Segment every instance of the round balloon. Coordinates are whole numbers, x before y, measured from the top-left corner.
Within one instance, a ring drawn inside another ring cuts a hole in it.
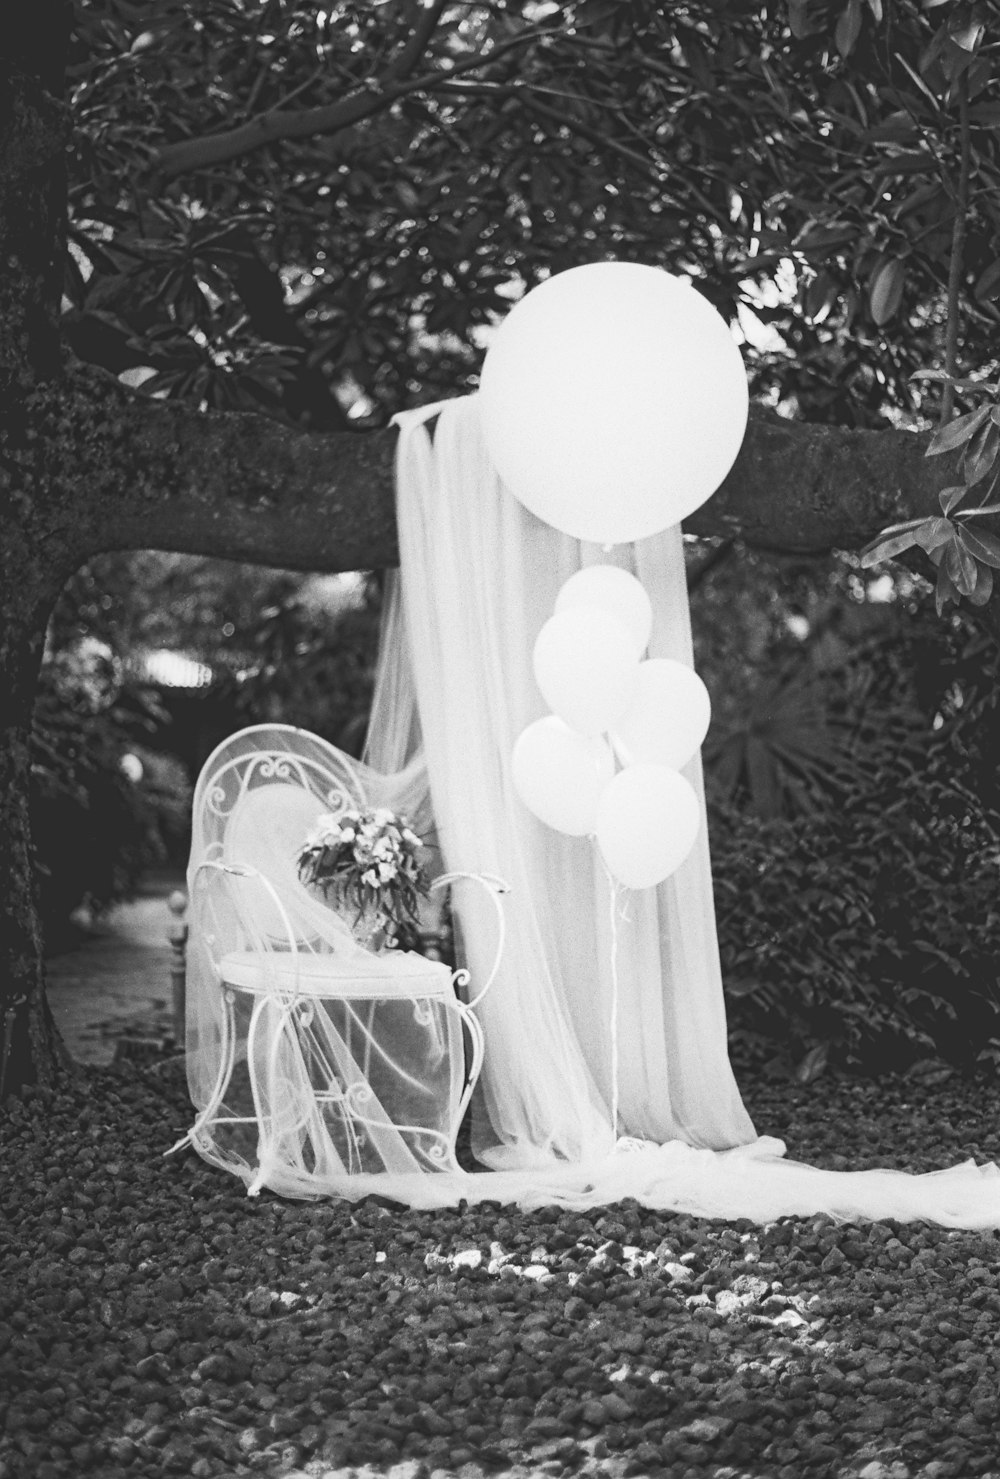
[[[615,725],[612,740],[622,764],[656,763],[678,770],[693,757],[705,739],[711,716],[711,705],[708,691],[700,677],[690,666],[672,659],[650,659],[640,664],[632,702]]]
[[[574,836],[583,836],[594,833],[599,799],[614,773],[614,758],[608,745],[601,737],[584,735],[569,727],[557,715],[550,715],[527,726],[515,743],[511,764],[513,782],[520,798],[537,817],[555,830]]]
[[[556,613],[576,607],[588,606],[608,612],[628,629],[635,643],[636,654],[641,656],[649,643],[653,618],[651,601],[640,581],[628,571],[612,565],[602,564],[585,567],[569,578],[559,591],[555,605]]]
[[[542,520],[579,539],[606,544],[640,539],[678,523],[710,497],[732,466],[744,437],[748,411],[748,389],[741,353],[724,319],[696,288],[656,267],[604,261],[556,274],[525,295],[506,317],[486,355],[480,381],[480,409],[487,450],[502,480],[519,500]]]
[[[557,613],[544,624],[536,640],[533,656],[535,679],[550,708],[570,726],[584,734],[598,734],[612,727],[630,704],[640,664],[633,640],[622,623],[601,610],[581,607]]]
[[[687,857],[697,837],[702,813],[694,787],[678,772],[656,764],[639,764],[617,773],[605,789],[598,805],[596,837],[605,861],[612,875],[626,888],[641,889],[654,886],[670,876]]]

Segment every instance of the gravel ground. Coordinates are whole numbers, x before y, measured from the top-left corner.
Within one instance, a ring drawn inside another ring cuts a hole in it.
[[[664,1475],[679,1479],[828,1475],[891,1479],[1000,1474],[998,1236],[891,1223],[839,1227],[824,1219],[786,1219],[765,1227],[646,1212],[628,1202],[587,1214],[482,1207],[451,1213],[398,1211],[371,1199],[359,1205],[285,1203],[267,1194],[248,1201],[239,1182],[185,1152],[164,1161],[162,1152],[191,1119],[177,1072],[93,1069],[79,1085],[10,1106],[0,1115],[0,1479],[190,1475],[374,1476],[515,1474]],[[958,1079],[822,1079],[807,1088],[740,1076],[757,1128],[786,1138],[790,1155],[829,1167],[933,1169],[967,1157],[1000,1161],[1000,1088]]]

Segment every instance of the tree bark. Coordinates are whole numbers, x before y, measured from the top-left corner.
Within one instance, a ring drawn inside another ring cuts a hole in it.
[[[63,441],[56,460],[72,467],[73,499],[85,489],[90,516],[78,530],[81,560],[99,548],[152,547],[221,556],[291,568],[331,571],[393,565],[398,559],[393,490],[395,431],[319,434],[290,429],[255,413],[201,413],[181,404],[145,399],[97,371],[80,367],[63,380],[59,426],[49,434]],[[683,525],[697,535],[737,536],[753,546],[794,554],[860,547],[890,522],[938,511],[936,493],[954,479],[955,457],[925,457],[929,434],[859,431],[789,422],[765,413],[752,413],[742,452],[720,490]]]
[[[54,566],[42,573],[38,553],[25,548],[21,540],[8,538],[5,530],[0,576],[3,583],[0,605],[0,805],[0,981],[0,1099],[30,1083],[50,1084],[58,1072],[72,1068],[45,999],[42,948],[37,911],[37,884],[29,821],[30,761],[29,739],[37,673],[47,620],[61,583]]]

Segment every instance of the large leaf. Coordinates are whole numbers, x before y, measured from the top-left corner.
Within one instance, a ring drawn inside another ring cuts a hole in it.
[[[880,328],[892,319],[901,305],[905,282],[905,270],[903,262],[898,257],[881,260],[874,270],[869,281],[869,306],[874,321]]]
[[[940,568],[946,573],[959,593],[968,596],[975,588],[978,572],[976,561],[960,543],[956,533],[950,539],[944,550],[944,554]]]
[[[835,39],[841,57],[847,58],[855,47],[861,28],[861,0],[848,0],[838,20],[835,32]]]
[[[975,588],[970,594],[969,599],[974,606],[985,606],[991,598],[994,586],[993,570],[989,564],[979,564],[978,569],[978,576]]]
[[[966,484],[948,486],[939,492],[939,502],[943,514],[947,515],[961,502],[968,492],[970,487]]]
[[[967,485],[972,486],[981,481],[994,467],[1000,447],[1000,428],[993,419],[991,407],[991,414],[978,429],[968,443],[962,463],[962,469]]]
[[[933,517],[924,521],[915,532],[914,542],[929,553],[940,546],[948,544],[954,537],[954,526],[951,520],[943,517]]]
[[[976,530],[960,525],[957,531],[957,539],[970,555],[984,564],[1000,570],[1000,538],[986,531]]]
[[[931,456],[952,451],[966,443],[989,417],[991,412],[991,407],[987,405],[956,418],[934,434],[926,450],[926,455]]]
[[[894,557],[914,544],[916,532],[927,520],[920,518],[887,527],[861,550],[858,560],[863,568],[867,568]]]

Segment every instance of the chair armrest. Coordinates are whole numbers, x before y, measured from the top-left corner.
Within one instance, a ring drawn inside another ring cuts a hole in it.
[[[485,985],[467,1004],[470,1009],[476,1006],[484,997],[492,985],[498,972],[504,947],[506,924],[503,908],[500,902],[500,896],[511,891],[506,881],[494,874],[483,874],[461,871],[457,871],[441,875],[430,885],[430,891],[450,885],[460,880],[468,880],[478,883],[485,888],[496,910],[498,922],[498,934],[497,949],[493,965]],[[465,977],[468,981],[468,973],[464,972]]]

